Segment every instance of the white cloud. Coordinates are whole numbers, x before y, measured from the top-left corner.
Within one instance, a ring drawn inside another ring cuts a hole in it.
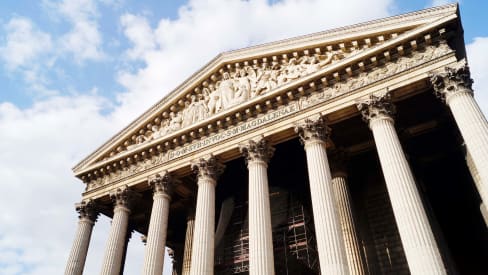
[[[55,47],[50,34],[38,29],[30,19],[22,17],[14,17],[7,23],[3,27],[5,31],[4,45],[0,45],[0,58],[3,62],[4,68],[12,75],[19,74],[24,81],[29,85],[29,93],[38,97],[43,97],[57,94],[57,90],[46,88],[49,81],[46,77],[46,71],[51,68],[54,63],[56,58],[52,56]]]
[[[145,54],[151,51],[155,50],[156,44],[153,31],[151,28],[147,19],[143,17],[130,14],[126,14],[121,17],[120,21],[124,31],[125,36],[134,44],[133,48],[129,49],[127,52],[128,57],[132,59],[143,59]]]
[[[74,178],[70,170],[72,165],[110,135],[117,127],[99,113],[108,104],[103,98],[92,96],[78,96],[74,97],[55,97],[38,102],[28,109],[22,110],[9,103],[0,103],[0,110],[0,169],[1,186],[0,199],[1,204],[0,221],[1,226],[0,235],[0,274],[18,274],[17,269],[23,270],[19,274],[61,274],[64,268],[64,263],[76,226],[76,216],[72,204],[79,199],[84,186]]]
[[[472,43],[466,46],[467,49],[468,61],[470,67],[471,75],[474,80],[473,88],[475,92],[475,96],[486,117],[488,114],[488,48],[488,37],[476,37]]]
[[[21,17],[14,17],[3,27],[6,33],[5,40],[6,44],[0,47],[0,57],[5,63],[6,68],[9,70],[14,70],[20,68],[29,68],[33,62],[36,62],[38,58],[49,53],[52,49],[52,41],[50,35],[36,28],[30,19]]]
[[[103,51],[103,38],[99,29],[99,25],[97,19],[99,16],[97,2],[94,0],[64,0],[58,3],[45,0],[44,5],[54,10],[73,26],[71,30],[60,38],[60,45],[63,51],[72,54],[76,61],[80,63],[86,60],[101,60],[106,57]]]

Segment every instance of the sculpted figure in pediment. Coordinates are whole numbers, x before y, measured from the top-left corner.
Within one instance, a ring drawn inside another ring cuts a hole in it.
[[[176,113],[175,112],[171,112],[170,114],[169,127],[169,133],[179,130],[182,126],[182,116],[180,112]]]
[[[233,79],[231,79],[229,74],[228,72],[224,72],[223,74],[223,78],[218,88],[221,99],[222,106],[225,110],[226,109],[233,105],[232,104],[234,99],[235,93]]]
[[[234,105],[242,103],[246,101],[250,98],[251,94],[251,85],[250,80],[247,75],[247,73],[245,69],[240,69],[242,70],[239,70],[237,75],[238,77],[236,81],[236,88],[234,100],[232,105]]]
[[[208,109],[205,103],[202,95],[197,95],[199,96],[192,96],[193,108],[194,115],[193,119],[194,118],[193,122],[197,122],[202,120],[208,117]]]
[[[201,97],[201,96],[197,98],[196,94],[191,96],[191,101],[190,103],[186,102],[185,107],[182,112],[182,127],[188,126],[190,125],[206,118],[208,113],[207,107]]]
[[[299,78],[301,74],[302,66],[299,64],[297,59],[295,58],[291,58],[286,68],[285,67],[286,80],[285,82],[291,81],[295,80]]]
[[[159,136],[161,137],[164,136],[169,133],[169,128],[170,120],[168,119],[164,119],[166,120],[161,121],[161,124],[159,128],[158,135]]]
[[[273,89],[277,86],[277,71],[273,70],[273,68],[269,68],[267,64],[265,63],[264,62],[262,68],[258,68],[256,89],[252,92],[252,97],[260,95]]]
[[[203,88],[202,94],[203,94],[204,100],[205,106],[206,104],[208,111],[209,116],[218,112],[222,109],[222,102],[220,94],[220,90],[215,88],[211,83],[208,87]]]
[[[182,121],[181,122],[181,127],[185,127],[186,126],[191,125],[192,121],[193,121],[194,113],[191,106],[189,102],[185,102],[185,106],[181,112],[182,116],[181,114]]]

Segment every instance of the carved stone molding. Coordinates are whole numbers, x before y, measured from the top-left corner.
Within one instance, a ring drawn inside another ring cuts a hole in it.
[[[225,167],[225,165],[224,165],[217,160],[217,158],[212,155],[209,155],[209,156],[192,161],[191,165],[191,169],[196,173],[198,178],[208,177],[216,181],[218,177],[223,171]]]
[[[396,109],[394,105],[391,101],[391,94],[387,91],[382,94],[373,94],[357,103],[357,107],[361,114],[364,121],[371,125],[371,123],[379,119],[388,119],[393,120],[393,116],[396,114]]]
[[[189,141],[185,146],[166,149],[154,155],[144,159],[138,158],[136,160],[136,155],[114,162],[117,168],[114,168],[108,173],[106,168],[104,174],[100,173],[96,174],[97,170],[88,173],[82,177],[87,184],[87,192],[113,183],[176,158],[184,155],[188,155],[199,149],[223,140],[227,137],[231,137],[255,129],[254,125],[260,125],[264,123],[270,123],[286,115],[300,111],[346,95],[364,87],[383,80],[394,75],[406,72],[440,57],[452,54],[453,52],[446,43],[440,43],[437,45],[429,45],[424,48],[419,47],[408,55],[399,56],[397,59],[392,59],[382,66],[373,67],[358,74],[347,78],[340,77],[340,81],[327,82],[327,86],[312,93],[301,96],[297,93],[293,92],[294,98],[287,103],[283,109],[279,109],[268,112],[270,117],[265,119],[257,118],[251,118],[244,124],[240,126],[230,126],[224,131],[209,137],[198,139],[194,142]],[[214,131],[218,131],[218,127],[214,127]],[[171,140],[164,143],[171,144]],[[150,148],[146,155],[150,155]],[[205,133],[209,135],[210,131]]]
[[[165,171],[163,173],[157,174],[154,176],[148,179],[148,184],[153,187],[154,193],[155,194],[164,194],[170,197],[171,197],[173,190],[173,186],[175,182],[169,172]]]
[[[243,144],[239,145],[239,148],[247,163],[255,161],[265,161],[267,164],[274,154],[275,148],[271,147],[266,139],[261,137],[255,140],[250,140]]]
[[[114,203],[114,209],[119,208],[123,208],[130,211],[130,207],[132,202],[136,196],[137,195],[126,186],[125,186],[123,187],[118,188],[110,193],[110,197]]]
[[[435,95],[443,100],[443,101],[448,102],[449,98],[453,95],[460,93],[472,93],[472,85],[473,81],[470,76],[469,66],[467,64],[465,59],[463,59],[452,66],[448,66],[439,71],[434,72],[430,75],[430,79],[433,86]]]
[[[324,118],[320,115],[313,118],[308,118],[301,122],[295,126],[295,131],[299,136],[302,144],[306,144],[309,142],[321,141],[324,142],[329,138],[331,130],[326,124]]]
[[[82,220],[88,220],[94,223],[97,219],[99,214],[99,212],[98,208],[96,204],[93,200],[89,199],[90,200],[85,200],[79,203],[75,204],[75,208],[76,210],[79,214],[79,219]]]

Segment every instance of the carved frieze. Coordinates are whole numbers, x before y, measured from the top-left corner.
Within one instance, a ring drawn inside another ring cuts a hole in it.
[[[147,142],[167,135],[203,120],[219,112],[248,101],[248,100],[264,94],[276,88],[305,76],[311,74],[332,63],[345,57],[356,53],[356,51],[345,53],[338,51],[332,51],[324,54],[316,53],[312,55],[304,55],[300,57],[293,57],[288,60],[279,62],[275,61],[270,63],[264,62],[261,65],[255,64],[251,66],[247,63],[242,67],[236,68],[234,72],[230,72],[226,71],[222,72],[222,78],[213,84],[204,84],[201,93],[191,95],[190,100],[184,103],[182,110],[169,112],[169,118],[161,120],[159,124],[151,125],[151,129],[142,132],[138,135],[133,137],[133,142],[127,145],[127,151],[135,148]]]
[[[401,56],[394,62],[389,62],[382,66],[374,67],[368,72],[362,72],[355,76],[345,80],[337,81],[332,85],[325,88],[317,93],[313,93],[305,97],[300,98],[300,108],[306,108],[318,104],[322,102],[345,94],[379,81],[408,70],[414,67],[444,55],[453,51],[444,43],[442,43],[438,46],[430,45],[425,48],[425,50],[412,53],[411,57]]]
[[[400,74],[452,52],[445,42],[437,45],[429,45],[424,48],[419,48],[405,55],[394,57],[380,65],[369,65],[364,67],[362,71],[354,73],[347,77],[340,77],[335,80],[329,81],[312,92],[307,92],[302,95],[290,97],[289,101],[275,109],[271,109],[265,113],[227,127],[222,130],[180,146],[167,149],[152,156],[141,159],[132,158],[130,163],[123,160],[124,164],[120,168],[89,180],[87,187],[87,191],[118,181],[171,161],[188,155],[194,152],[244,133],[251,131],[257,128],[292,115],[298,112],[351,93],[356,90],[383,80],[397,74]],[[182,122],[182,115],[174,122],[165,122],[175,127]],[[256,87],[260,86],[256,83],[249,86]],[[232,75],[228,76],[237,81]],[[175,113],[173,118],[178,117]],[[213,108],[219,108],[212,105]],[[220,88],[212,88],[215,90]]]

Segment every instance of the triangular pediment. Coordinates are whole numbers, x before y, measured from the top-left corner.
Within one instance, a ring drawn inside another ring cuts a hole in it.
[[[319,33],[224,53],[219,55],[106,143],[73,168],[75,173],[80,175],[100,163],[105,163],[113,159],[120,158],[139,150],[148,144],[155,144],[181,132],[185,132],[189,129],[196,128],[189,134],[198,132],[201,123],[211,121],[218,117],[223,116],[230,110],[238,109],[247,102],[274,92],[285,87],[297,85],[302,81],[335,70],[351,70],[351,63],[361,62],[376,52],[386,55],[391,47],[399,50],[398,44],[402,41],[411,41],[415,35],[424,35],[430,29],[435,28],[455,19],[457,15],[457,4],[434,8]]]

